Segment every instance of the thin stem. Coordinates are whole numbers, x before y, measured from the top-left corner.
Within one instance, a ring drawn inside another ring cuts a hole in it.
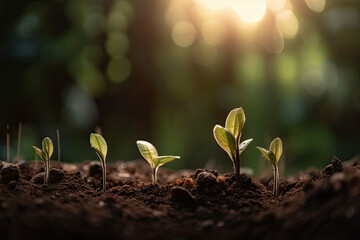
[[[152,167],[152,183],[155,184],[157,183],[157,175],[158,167],[154,167],[153,169]]]
[[[279,173],[278,166],[276,165],[274,165],[274,181],[273,192],[275,196],[278,196],[279,194]]]
[[[45,162],[45,172],[44,181],[47,186],[49,180],[50,164],[50,159],[46,161]]]
[[[10,135],[9,130],[10,132],[10,127],[7,123],[7,162],[10,162]]]
[[[18,138],[17,153],[17,160],[19,161],[21,157],[20,156],[21,145],[22,131],[22,122],[19,122]]]
[[[235,142],[236,146],[236,153],[234,163],[234,169],[236,176],[239,176],[240,174],[240,159],[239,148],[238,150],[239,146],[239,142],[240,138],[241,135],[239,135]]]
[[[57,138],[58,152],[58,166],[59,170],[61,168],[61,164],[60,161],[61,163],[60,158],[60,139],[59,130],[58,129],[56,130],[57,134]]]
[[[106,166],[105,161],[101,161],[102,165],[103,182],[103,191],[106,191]]]

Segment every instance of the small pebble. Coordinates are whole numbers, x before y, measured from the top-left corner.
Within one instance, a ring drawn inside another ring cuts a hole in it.
[[[89,168],[89,173],[88,173],[90,177],[98,178],[102,176],[102,167],[100,163],[101,162],[96,161],[92,161],[91,163],[90,161]]]
[[[224,222],[222,221],[220,221],[217,223],[217,227],[223,227],[224,226]]]
[[[0,172],[1,180],[1,182],[6,183],[6,184],[12,181],[15,181],[19,179],[20,177],[20,170],[18,166],[12,165],[7,165],[3,167]]]
[[[212,173],[203,171],[205,172],[203,172],[199,173],[196,179],[197,184],[198,188],[202,189],[212,187],[216,182],[216,178]]]
[[[186,189],[182,187],[176,186],[175,186],[171,188],[171,199],[181,204],[182,205],[191,206],[195,206],[196,204],[196,198]]]

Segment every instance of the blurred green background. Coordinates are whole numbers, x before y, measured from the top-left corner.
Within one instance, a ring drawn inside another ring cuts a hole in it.
[[[182,159],[166,165],[175,168],[196,168],[204,166],[222,171],[231,171],[232,164],[227,155],[214,140],[212,130],[215,124],[223,125],[229,110],[242,106],[248,118],[243,131],[243,139],[254,138],[253,142],[243,154],[241,166],[252,167],[258,175],[272,168],[254,147],[268,146],[271,140],[279,135],[284,141],[284,153],[281,163],[288,175],[312,167],[322,167],[330,161],[332,154],[345,161],[360,153],[360,2],[341,0],[166,0],[106,0],[30,1],[19,0],[0,2],[0,77],[1,81],[0,108],[0,159],[6,159],[6,124],[10,125],[12,158],[16,156],[18,124],[23,121],[21,154],[27,161],[35,158],[31,145],[40,145],[43,137],[48,136],[56,140],[56,129],[60,130],[62,149],[62,161],[73,162],[97,158],[89,144],[89,135],[99,125],[109,145],[108,161],[140,159],[135,142],[139,139],[150,141],[157,147],[160,154],[181,155]],[[56,150],[53,159],[57,158]]]

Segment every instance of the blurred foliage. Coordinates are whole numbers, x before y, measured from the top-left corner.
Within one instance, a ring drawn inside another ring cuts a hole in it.
[[[231,171],[231,164],[227,159],[226,153],[218,148],[212,136],[214,124],[222,124],[229,110],[242,106],[248,119],[243,132],[243,138],[254,138],[253,146],[268,146],[272,138],[280,136],[284,143],[284,153],[280,168],[290,173],[313,166],[322,168],[334,154],[345,160],[359,154],[360,116],[360,76],[359,72],[360,52],[360,5],[358,1],[329,0],[259,0],[253,1],[179,0],[115,0],[21,1],[5,1],[0,4],[0,76],[2,84],[0,99],[0,158],[6,159],[6,124],[10,123],[12,157],[16,155],[18,121],[24,122],[21,153],[27,161],[35,157],[30,145],[37,145],[45,135],[56,140],[56,129],[60,130],[63,161],[79,161],[94,157],[88,142],[88,135],[97,126],[101,127],[109,147],[109,161],[139,159],[135,141],[141,138],[154,143],[162,154],[170,153],[182,156],[181,161],[170,162],[169,167],[182,168],[213,167],[221,171]],[[268,165],[251,146],[242,156],[241,165],[252,167],[260,175]]]

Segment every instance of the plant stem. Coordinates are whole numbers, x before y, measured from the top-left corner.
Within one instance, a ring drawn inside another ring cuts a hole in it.
[[[49,178],[50,166],[50,159],[48,160],[46,160],[44,164],[45,166],[45,171],[44,182],[47,186]]]
[[[236,175],[237,176],[241,175],[240,174],[240,155],[238,150],[238,146],[236,149],[236,153],[234,161],[234,172]]]
[[[7,162],[10,162],[10,132],[9,134],[10,128],[8,124],[7,125]]]
[[[157,182],[157,175],[158,167],[154,167],[153,169],[152,167],[152,183],[155,185]]]
[[[276,165],[274,165],[274,179],[273,192],[275,196],[278,196],[279,194],[278,187],[279,189],[279,173],[278,166]]]
[[[105,161],[101,161],[102,165],[103,182],[103,191],[106,191],[106,166]]]

